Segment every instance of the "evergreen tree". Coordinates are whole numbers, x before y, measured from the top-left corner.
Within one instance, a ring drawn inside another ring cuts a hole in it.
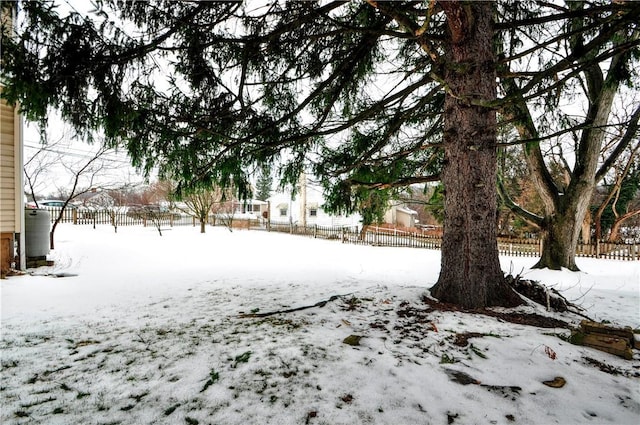
[[[265,165],[261,168],[257,179],[256,186],[256,199],[263,201],[266,201],[271,195],[273,180],[270,167]]]

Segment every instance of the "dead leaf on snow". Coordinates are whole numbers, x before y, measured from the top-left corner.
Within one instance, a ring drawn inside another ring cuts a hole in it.
[[[552,380],[544,381],[542,383],[547,386],[554,388],[561,388],[566,384],[566,380],[562,377],[556,377]]]
[[[361,345],[359,343],[362,337],[363,336],[355,335],[350,335],[343,340],[343,343],[353,346],[357,346]]]

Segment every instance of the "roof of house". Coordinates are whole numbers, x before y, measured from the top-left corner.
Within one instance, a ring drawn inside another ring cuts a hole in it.
[[[414,215],[418,215],[418,212],[414,210],[410,209],[406,207],[397,207],[396,210],[397,212],[401,212],[407,214]]]

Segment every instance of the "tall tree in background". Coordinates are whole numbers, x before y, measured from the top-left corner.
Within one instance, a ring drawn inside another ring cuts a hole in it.
[[[543,214],[536,214],[509,200],[509,194],[503,190],[501,194],[514,211],[542,230],[543,248],[540,260],[535,267],[544,268],[578,270],[575,260],[576,247],[595,186],[610,170],[628,145],[637,139],[640,108],[637,103],[638,77],[640,3],[624,2],[626,16],[606,10],[607,4],[577,1],[556,6],[560,14],[567,18],[554,21],[539,17],[541,23],[532,25],[527,30],[516,28],[504,35],[503,51],[506,57],[514,57],[513,52],[523,45],[533,51],[536,45],[545,47],[533,56],[542,63],[547,62],[543,73],[532,73],[517,61],[505,61],[500,84],[510,102],[504,104],[501,110],[518,132],[514,139],[524,143],[522,148],[531,178],[544,207]],[[531,12],[516,5],[510,12],[512,21],[531,19]],[[630,112],[620,118],[613,111],[630,107]],[[600,155],[611,140],[615,142],[600,162]],[[554,178],[554,166],[561,171],[562,179]],[[625,105],[625,99],[637,99],[629,105]]]
[[[610,178],[606,178],[602,187],[606,194],[593,213],[593,217],[595,228],[595,240],[602,240],[604,234],[608,233],[607,241],[617,242],[621,239],[620,228],[625,221],[640,214],[640,198],[638,194],[640,190],[640,140],[626,152],[625,160],[613,167]]]
[[[541,2],[468,2],[464,1],[315,3],[311,2],[272,3],[166,2],[124,2],[104,0],[88,15],[57,16],[50,2],[24,2],[18,42],[2,39],[8,90],[2,94],[11,102],[19,101],[27,118],[44,122],[49,108],[54,107],[82,133],[99,127],[113,144],[125,145],[135,164],[147,171],[158,167],[162,176],[178,180],[180,192],[214,185],[237,188],[241,197],[248,195],[248,169],[280,160],[279,181],[293,186],[302,170],[309,169],[321,180],[331,208],[350,212],[366,204],[367,197],[414,183],[435,181],[441,169],[445,195],[445,238],[441,275],[433,292],[443,300],[467,306],[512,305],[517,301],[506,285],[498,266],[495,238],[495,110],[505,110],[517,123],[524,118],[523,105],[537,112],[535,102],[555,90],[554,78],[589,66],[611,39],[590,36],[601,27],[613,28],[609,35],[625,33],[638,21],[639,6],[631,2],[594,1],[579,9]],[[580,55],[535,60],[539,53],[584,34]],[[537,34],[536,43],[516,43],[514,36],[523,32]],[[520,134],[532,144],[545,134]],[[589,24],[582,27],[572,24],[575,18],[590,18]],[[497,61],[492,46],[507,44]],[[501,99],[496,97],[496,76],[502,83]],[[623,40],[615,51],[635,45]]]
[[[263,201],[266,201],[271,195],[272,188],[273,184],[273,179],[271,170],[271,166],[265,165],[261,167],[260,172],[257,179],[256,186],[256,199]]]
[[[221,193],[220,189],[208,188],[199,188],[186,195],[182,195],[179,199],[183,202],[184,206],[182,210],[186,213],[193,216],[198,220],[200,227],[200,233],[206,233],[206,225],[213,208],[217,204],[221,202]]]

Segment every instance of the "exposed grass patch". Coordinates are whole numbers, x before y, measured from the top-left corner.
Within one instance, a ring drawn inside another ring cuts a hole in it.
[[[4,360],[0,362],[0,366],[2,369],[6,369],[13,368],[17,367],[19,363],[17,360]]]
[[[27,409],[32,407],[50,402],[54,401],[57,399],[54,397],[50,396],[50,397],[43,399],[39,400],[35,400],[31,402],[27,402],[23,403],[20,404],[20,407]]]
[[[362,300],[354,296],[352,296],[352,297],[345,300],[344,299],[343,309],[347,311],[353,311],[357,309],[362,302]]]
[[[478,356],[484,359],[485,359],[489,358],[478,348],[471,344],[469,348],[470,348],[470,350]]]
[[[99,344],[100,342],[101,341],[87,339],[89,340],[83,340],[76,342],[71,342],[74,344],[75,348],[77,348],[89,345]]]
[[[201,393],[205,391],[212,385],[219,380],[219,376],[218,372],[213,369],[211,369],[209,376],[209,377],[205,383],[204,387],[202,388]]]
[[[449,356],[446,352],[441,355],[440,364],[452,364],[456,362],[455,358],[453,356]]]
[[[179,402],[178,404],[173,405],[166,409],[165,408],[164,414],[165,416],[169,416],[170,415],[180,406]]]
[[[246,363],[248,362],[250,358],[252,353],[251,351],[247,351],[235,357],[233,365],[230,367],[235,368],[236,368],[239,363]]]
[[[147,392],[143,392],[143,393],[136,395],[132,395],[128,398],[130,398],[134,400],[138,403],[145,397],[150,393]]]
[[[58,368],[50,370],[45,371],[42,375],[46,376],[65,370],[69,369],[72,367],[69,365],[65,365]]]

